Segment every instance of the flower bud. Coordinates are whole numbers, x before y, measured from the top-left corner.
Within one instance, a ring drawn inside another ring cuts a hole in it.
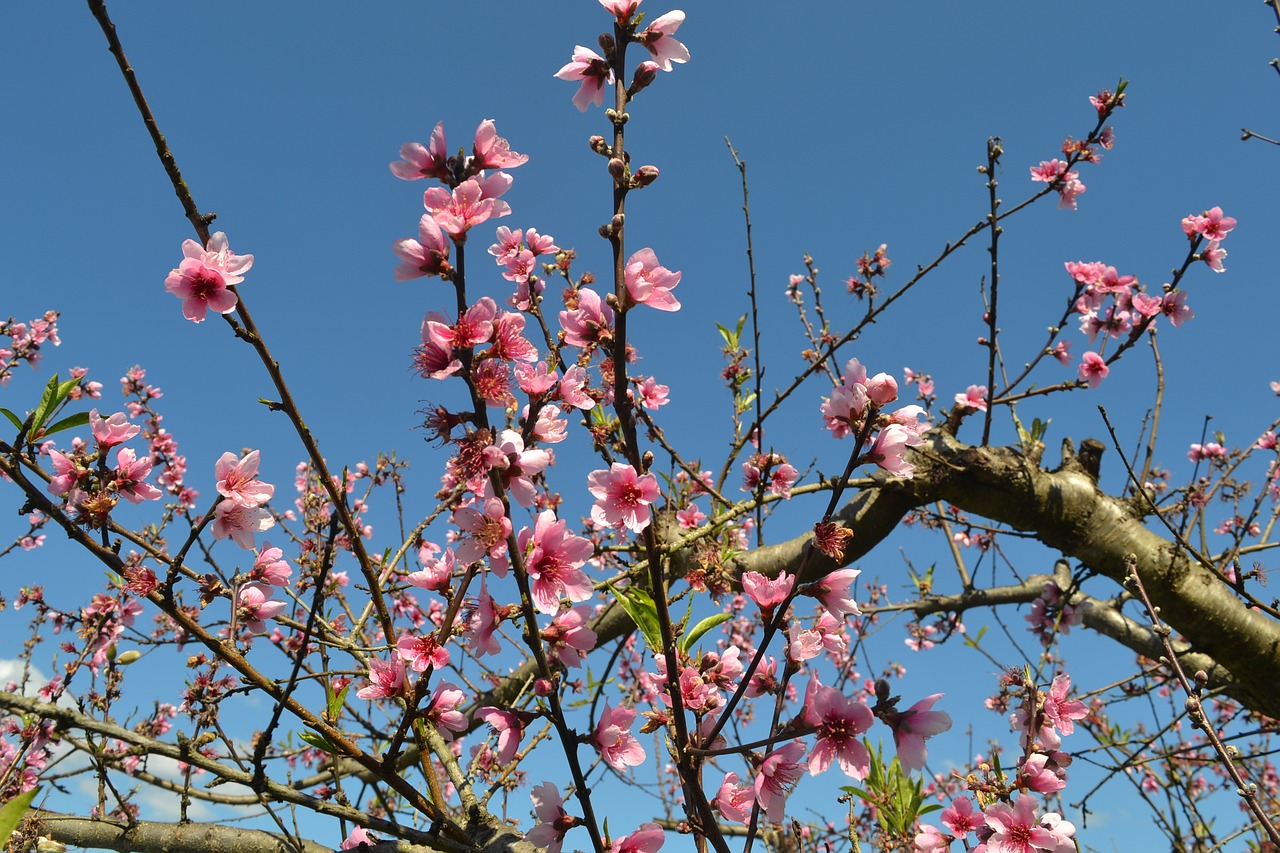
[[[593,135],[588,140],[589,146],[594,152],[603,156],[611,156],[612,152],[611,148],[603,136],[597,135]]]
[[[550,695],[554,689],[552,682],[544,678],[535,680],[533,688],[536,695],[543,696]]]
[[[644,165],[637,170],[633,175],[631,183],[634,188],[643,187],[653,183],[659,177],[659,171],[657,167],[652,165]]]
[[[891,375],[882,372],[876,375],[869,380],[866,387],[869,399],[878,405],[882,406],[892,402],[898,398],[898,386],[895,379]]]
[[[126,666],[135,662],[142,657],[142,653],[135,649],[124,652],[118,655],[115,660],[116,666]]]
[[[617,181],[621,181],[624,177],[626,168],[624,161],[620,158],[615,157],[608,160],[608,173]]]
[[[649,86],[655,79],[660,68],[658,64],[652,61],[644,61],[637,66],[632,82],[627,91],[629,96],[633,97],[638,93]]]

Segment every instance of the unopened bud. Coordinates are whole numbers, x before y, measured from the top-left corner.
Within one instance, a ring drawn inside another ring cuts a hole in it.
[[[660,66],[652,61],[644,61],[637,66],[632,82],[627,91],[629,96],[633,97],[638,93],[649,86],[656,79]]]
[[[598,43],[604,53],[605,58],[608,59],[612,57],[616,44],[612,36],[607,33],[601,33],[598,38]]]
[[[617,181],[621,181],[624,177],[626,168],[624,162],[621,158],[613,157],[608,162],[608,173]]]
[[[65,853],[68,849],[64,843],[51,839],[46,836],[39,836],[34,847],[37,853]]]
[[[646,165],[641,167],[633,174],[631,183],[633,187],[643,187],[652,184],[659,176],[659,171],[657,167],[652,165]]]
[[[119,654],[115,661],[116,665],[121,666],[126,666],[140,659],[143,655],[140,651],[133,649]]]
[[[535,681],[534,686],[534,693],[540,696],[546,696],[551,694],[554,689],[552,682],[548,679],[540,678]]]
[[[603,156],[611,156],[612,152],[611,148],[603,136],[597,135],[593,135],[588,140],[589,146],[594,152]]]

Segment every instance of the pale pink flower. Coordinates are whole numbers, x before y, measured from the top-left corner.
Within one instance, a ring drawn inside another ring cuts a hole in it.
[[[362,845],[374,846],[379,843],[378,839],[368,833],[368,831],[361,827],[354,827],[348,837],[342,841],[340,848],[342,850],[360,849]]]
[[[791,621],[788,630],[788,638],[787,655],[789,660],[795,663],[806,661],[816,657],[822,653],[824,646],[822,634],[815,630],[802,629],[798,621]]]
[[[501,650],[501,644],[494,634],[501,623],[502,617],[497,608],[494,599],[487,593],[487,579],[482,579],[481,590],[477,598],[476,606],[472,609],[465,635],[471,651],[477,658],[491,654],[498,654]]]
[[[433,178],[448,182],[453,178],[448,165],[449,154],[447,147],[443,122],[439,122],[433,130],[428,147],[416,142],[404,144],[400,150],[401,162],[390,163],[390,169],[395,176],[403,180],[415,180],[425,178]]]
[[[274,588],[266,584],[251,582],[241,585],[237,597],[237,618],[240,624],[247,628],[252,634],[262,634],[266,632],[265,620],[273,618],[287,607],[287,603],[270,599]]]
[[[639,475],[630,464],[613,463],[610,469],[602,469],[591,472],[588,478],[589,490],[596,500],[592,507],[592,521],[603,527],[624,527],[636,533],[643,531],[649,525],[651,518],[650,506],[661,496],[656,477],[652,474]]]
[[[1074,731],[1074,720],[1084,719],[1089,713],[1088,707],[1081,701],[1068,699],[1071,683],[1070,675],[1062,674],[1055,677],[1048,692],[1044,695],[1043,710],[1046,725],[1055,729],[1063,735],[1071,735]]]
[[[556,385],[560,379],[558,371],[548,367],[547,361],[540,361],[536,365],[523,363],[516,365],[515,372],[520,389],[531,397],[544,394]]]
[[[1043,161],[1039,164],[1030,168],[1031,177],[1034,182],[1052,183],[1060,178],[1067,171],[1067,164],[1055,158],[1050,161]]]
[[[598,639],[596,633],[586,625],[591,613],[590,605],[580,605],[571,609],[555,614],[551,624],[541,632],[542,639],[547,642],[550,650],[566,667],[580,667],[587,654],[595,648]]]
[[[550,453],[540,449],[526,449],[521,433],[508,429],[500,433],[499,442],[489,448],[493,453],[486,452],[486,458],[492,458],[491,467],[498,470],[511,496],[520,507],[529,507],[533,505],[538,494],[530,478],[543,472],[550,463]],[[486,479],[486,494],[491,490],[491,483]]]
[[[891,424],[880,431],[872,447],[867,454],[867,458],[892,475],[906,479],[912,478],[915,466],[906,460],[905,454],[908,447],[919,443],[919,439],[903,425]]]
[[[879,406],[883,406],[896,400],[898,396],[898,388],[896,380],[889,374],[882,372],[871,378],[866,384],[866,393],[871,402]]]
[[[770,611],[779,604],[786,601],[795,583],[795,577],[787,572],[781,572],[776,579],[771,579],[754,570],[743,573],[741,580],[744,592],[763,610]]]
[[[959,393],[955,395],[955,401],[957,404],[981,411],[987,411],[987,400],[988,390],[986,386],[970,385],[964,393]]]
[[[1050,760],[1050,756],[1042,752],[1036,752],[1024,761],[1020,762],[1017,775],[1018,785],[1041,794],[1053,793],[1062,790],[1066,787],[1066,770]]]
[[[669,402],[668,396],[670,391],[669,386],[658,384],[655,378],[651,376],[646,378],[641,382],[637,383],[637,391],[640,404],[645,408],[655,410]]]
[[[662,847],[665,840],[665,831],[656,823],[648,822],[642,824],[635,832],[613,839],[613,846],[610,853],[655,853]]]
[[[457,569],[457,560],[453,548],[448,548],[441,557],[435,558],[430,552],[424,556],[425,548],[419,550],[419,558],[425,568],[407,575],[406,580],[415,587],[438,591],[446,589],[452,576]]]
[[[737,773],[729,772],[725,777],[713,803],[716,809],[725,820],[745,824],[749,821],[755,800],[755,791],[750,783],[741,784]]]
[[[585,111],[590,103],[600,107],[604,101],[605,86],[614,83],[613,72],[604,58],[584,46],[578,45],[574,49],[571,62],[562,67],[554,76],[568,81],[581,80],[579,89],[573,98],[574,105],[581,111]]]
[[[1185,304],[1187,295],[1185,290],[1177,290],[1165,294],[1161,300],[1160,312],[1169,318],[1170,322],[1176,327],[1180,327],[1183,323],[1195,316],[1193,311]]]
[[[583,366],[576,364],[566,369],[564,377],[560,380],[559,389],[560,400],[567,405],[584,410],[589,410],[595,407],[596,401],[586,392],[589,385],[589,380],[587,372]]]
[[[628,22],[635,12],[642,0],[600,0],[601,5],[608,11],[616,17],[620,23],[624,24]]]
[[[1220,248],[1219,240],[1213,240],[1208,245],[1200,254],[1200,259],[1206,263],[1213,271],[1220,273],[1226,271],[1222,261],[1229,255],[1226,251]]]
[[[546,509],[538,515],[533,531],[523,527],[518,536],[518,544],[525,557],[526,572],[532,580],[531,591],[535,606],[542,613],[553,614],[557,612],[562,594],[574,602],[587,601],[594,593],[593,585],[580,567],[594,555],[594,547],[590,540],[568,533],[565,521],[556,519],[554,511]]]
[[[449,262],[450,243],[431,214],[424,214],[419,221],[419,240],[403,239],[393,243],[393,252],[402,260],[393,273],[397,282],[425,276],[430,277],[452,272],[452,268]]]
[[[681,528],[690,530],[698,528],[702,523],[706,521],[707,517],[695,504],[690,504],[676,512],[676,517]]]
[[[424,205],[439,227],[460,243],[464,241],[469,229],[495,217],[505,215],[510,212],[505,203],[497,202],[494,197],[486,197],[484,189],[476,178],[471,178],[461,183],[451,191],[441,187],[433,187],[424,192]]]
[[[455,733],[466,732],[469,727],[468,715],[458,709],[466,702],[467,694],[452,683],[444,682],[437,686],[429,703],[426,713],[427,719],[436,724],[436,728],[446,741],[452,741]]]
[[[454,511],[451,520],[461,531],[470,535],[460,540],[456,548],[457,559],[465,566],[489,556],[491,566],[500,577],[505,577],[508,562],[507,540],[512,530],[511,522],[506,516],[501,500],[494,496],[485,500],[482,512],[471,507],[460,507]]]
[[[92,433],[99,447],[105,450],[128,441],[138,435],[141,429],[139,425],[129,424],[126,413],[118,412],[113,414],[107,418],[102,418],[95,407],[90,413],[90,422]]]
[[[151,472],[153,464],[149,456],[137,459],[134,449],[122,447],[117,450],[114,474],[114,481],[118,494],[135,505],[147,500],[155,500],[163,497],[163,491],[144,481]]]
[[[60,497],[67,495],[81,481],[87,479],[90,472],[79,464],[74,457],[70,457],[56,450],[49,450],[49,457],[53,468],[54,474],[50,481],[48,489],[51,494]]]
[[[369,675],[369,685],[356,691],[358,698],[365,700],[393,697],[399,695],[405,684],[405,670],[403,661],[397,658],[391,661],[383,661],[373,657],[369,661],[370,670]]]
[[[275,521],[270,512],[262,507],[241,505],[231,500],[223,499],[218,504],[215,510],[215,517],[212,527],[212,533],[215,539],[232,538],[235,543],[241,547],[250,550],[254,549],[253,537],[255,532],[263,532],[275,526]]]
[[[971,832],[975,832],[986,823],[981,811],[975,813],[971,799],[965,796],[959,796],[946,808],[942,812],[940,818],[942,824],[953,835],[958,838],[964,838]]]
[[[613,709],[608,701],[606,701],[595,730],[593,741],[600,750],[602,758],[611,767],[616,770],[642,765],[646,758],[645,750],[629,731],[636,717],[636,710],[624,708]]]
[[[1078,374],[1081,381],[1087,382],[1090,389],[1096,389],[1109,374],[1110,369],[1103,358],[1097,352],[1089,351],[1084,354],[1078,369]]]
[[[253,264],[253,255],[236,255],[229,250],[225,232],[216,232],[210,237],[207,249],[189,238],[182,245],[184,259],[179,267],[170,272],[165,283],[166,290],[183,300],[183,313],[186,318],[196,323],[204,321],[208,309],[224,314],[234,310],[238,302],[236,294],[227,288],[243,281],[243,275]]]
[[[1182,227],[1187,236],[1201,235],[1210,241],[1220,241],[1237,226],[1237,220],[1231,217],[1224,216],[1221,207],[1216,206],[1198,216],[1192,215],[1182,220]]]
[[[803,758],[806,750],[804,743],[793,741],[770,753],[760,765],[754,784],[756,801],[765,812],[768,820],[774,823],[780,823],[784,817],[786,798],[804,772]]]
[[[270,547],[269,543],[265,543],[255,559],[254,565],[250,573],[250,579],[258,580],[274,586],[283,587],[287,586],[293,570],[283,558],[282,549]]]
[[[612,334],[613,311],[593,289],[583,287],[579,289],[574,296],[576,308],[559,312],[559,320],[565,335],[565,344],[582,348],[601,343]]]
[[[1000,802],[988,806],[985,812],[985,822],[994,832],[986,843],[987,853],[1034,853],[1038,850],[1057,851],[1059,846],[1054,836],[1037,823],[1038,802],[1034,796],[1020,793],[1013,806]]]
[[[791,496],[791,489],[799,477],[799,471],[788,463],[784,462],[773,469],[770,476],[770,491],[774,494],[789,500]]]
[[[944,853],[948,850],[952,839],[944,834],[937,828],[931,825],[922,825],[914,837],[913,842],[915,853]]]
[[[680,10],[673,10],[655,19],[641,32],[636,35],[636,41],[646,48],[653,56],[656,63],[664,71],[672,71],[671,63],[686,63],[691,56],[684,44],[671,36],[685,20],[685,13]]]
[[[842,621],[847,614],[861,615],[859,605],[853,597],[850,588],[860,573],[859,569],[843,568],[832,572],[805,588],[805,593],[818,598],[828,613],[836,619]]]
[[[224,453],[215,464],[216,489],[228,502],[246,507],[256,507],[271,499],[274,494],[274,486],[256,479],[260,461],[259,450],[252,450],[241,459],[229,451]]]
[[[399,658],[417,672],[425,672],[427,668],[442,669],[448,664],[450,657],[449,651],[439,644],[434,634],[430,633],[418,636],[404,635],[397,641],[396,648]]]
[[[652,249],[644,248],[635,253],[628,259],[625,269],[625,285],[631,304],[645,304],[662,311],[677,311],[681,306],[670,292],[679,284],[682,273],[673,272],[660,265]]]
[[[510,361],[533,362],[537,360],[537,349],[523,334],[526,323],[524,316],[513,312],[504,312],[494,320],[492,340],[494,346],[487,352],[490,357]]]
[[[493,732],[498,735],[497,761],[501,765],[506,765],[515,757],[524,733],[526,722],[519,713],[486,705],[478,710],[477,717],[490,725]]]
[[[528,156],[511,151],[507,139],[497,136],[494,119],[485,119],[477,128],[473,145],[474,159],[470,164],[470,168],[478,170],[512,168],[522,165],[528,161]]]
[[[561,853],[564,835],[579,822],[576,816],[569,816],[563,807],[563,801],[556,786],[548,781],[531,789],[530,796],[537,816],[540,822],[526,834],[525,840],[536,847],[545,847],[548,853]]]
[[[824,772],[834,759],[846,775],[858,780],[865,779],[870,769],[870,754],[859,737],[869,730],[875,719],[870,709],[864,703],[848,698],[834,688],[821,685],[816,670],[811,676],[805,695],[803,719],[806,724],[818,727],[817,739],[808,764],[809,772],[814,775]]]
[[[825,398],[820,412],[824,419],[826,428],[831,432],[833,438],[841,439],[849,435],[858,425],[866,411],[869,402],[864,385],[854,384],[834,388],[830,398]]]
[[[900,763],[904,771],[909,773],[922,769],[927,756],[925,741],[930,737],[950,729],[953,722],[947,713],[931,710],[934,703],[945,694],[937,693],[922,699],[906,711],[899,713],[896,720],[888,721],[892,729]]]
[[[567,438],[567,423],[562,417],[559,408],[554,406],[544,406],[539,413],[533,429],[533,438],[537,441],[547,444],[559,443]],[[528,406],[525,406],[525,415],[528,415]]]

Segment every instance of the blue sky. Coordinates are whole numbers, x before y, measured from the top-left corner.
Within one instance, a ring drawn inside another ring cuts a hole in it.
[[[711,464],[724,451],[728,406],[713,322],[730,323],[747,308],[739,177],[723,142],[727,134],[748,163],[768,388],[784,385],[798,365],[802,339],[782,292],[806,251],[815,257],[833,325],[845,330],[859,311],[842,290],[857,255],[888,243],[891,289],[984,214],[987,196],[976,169],[993,134],[1005,140],[1000,194],[1009,206],[1035,191],[1027,169],[1094,124],[1088,96],[1127,77],[1129,105],[1115,117],[1117,147],[1080,174],[1088,189],[1074,213],[1043,203],[1007,222],[1002,243],[1002,320],[1011,364],[1029,359],[1070,292],[1064,260],[1103,260],[1157,288],[1186,252],[1179,219],[1217,204],[1239,220],[1222,276],[1197,267],[1186,282],[1196,320],[1160,335],[1168,382],[1162,461],[1185,477],[1184,452],[1210,414],[1231,441],[1247,443],[1275,417],[1273,335],[1280,244],[1273,240],[1278,150],[1239,139],[1241,126],[1277,136],[1280,81],[1266,64],[1278,50],[1270,13],[1260,4],[1167,4],[990,2],[985,4],[803,3],[789,5],[691,3],[679,35],[694,57],[646,91],[632,108],[627,143],[638,163],[657,164],[662,178],[628,202],[629,247],[652,246],[665,266],[682,271],[681,312],[633,322],[643,370],[673,387],[662,421],[674,443]],[[483,13],[433,4],[219,4],[117,3],[111,10],[126,49],[196,199],[239,251],[256,255],[243,291],[330,462],[347,465],[393,449],[415,462],[414,507],[426,508],[443,458],[412,430],[423,401],[449,398],[407,370],[423,313],[453,302],[439,282],[395,283],[391,242],[414,234],[424,186],[396,181],[386,169],[402,142],[425,139],[441,119],[454,149],[487,117],[530,162],[513,172],[511,228],[532,226],[579,251],[578,270],[608,268],[607,246],[594,232],[607,217],[610,190],[586,136],[606,131],[601,111],[572,108],[574,85],[552,78],[577,44],[593,45],[609,18],[593,1],[485,4]],[[58,308],[64,345],[0,392],[4,407],[30,409],[48,372],[83,364],[107,387],[104,411],[115,410],[116,379],[136,363],[165,391],[166,423],[191,461],[193,485],[210,495],[212,463],[225,449],[263,447],[264,477],[286,488],[301,451],[282,420],[255,402],[274,395],[260,366],[218,320],[192,326],[162,284],[191,234],[91,14],[77,3],[8,4],[0,18],[12,38],[0,59],[8,132],[0,136],[0,243],[5,255],[0,315],[25,320]],[[986,377],[979,283],[989,266],[982,239],[956,255],[846,353],[900,377],[904,365],[933,374],[941,401]],[[1149,358],[1139,347],[1095,393],[1072,393],[1021,413],[1055,420],[1048,442],[1104,433],[1093,405],[1104,402],[1131,444],[1154,393]],[[821,386],[813,382],[766,436],[799,467],[836,468],[845,451],[817,429]],[[484,229],[471,245],[473,292],[505,296],[505,282],[486,268]],[[8,596],[48,555],[13,558],[0,590]],[[862,568],[894,577],[901,559],[883,551]],[[1047,364],[1040,384],[1072,378],[1074,371]],[[918,657],[913,693],[934,692]],[[785,516],[799,530],[815,508],[805,505]],[[98,578],[94,567],[67,566],[75,578]],[[14,634],[4,630],[0,658],[12,655]],[[1071,331],[1077,357],[1086,342]]]

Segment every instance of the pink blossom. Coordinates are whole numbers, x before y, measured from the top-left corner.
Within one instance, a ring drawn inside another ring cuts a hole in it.
[[[645,408],[655,410],[669,402],[669,386],[656,383],[655,377],[646,377],[643,381],[637,383],[637,390],[640,404]]]
[[[400,694],[403,688],[405,680],[405,670],[403,661],[398,658],[392,661],[384,661],[372,657],[369,661],[370,670],[369,675],[369,685],[356,691],[359,699],[366,700],[394,697]]]
[[[737,773],[729,772],[725,777],[714,801],[713,805],[725,820],[746,824],[749,820],[755,800],[755,791],[750,783],[741,784]]]
[[[1043,182],[1051,184],[1059,179],[1067,170],[1067,164],[1055,158],[1050,161],[1043,161],[1036,166],[1030,167],[1032,182]]]
[[[696,505],[692,503],[677,511],[676,516],[679,524],[681,528],[690,530],[698,528],[702,523],[706,521],[707,517]]]
[[[262,507],[242,505],[230,500],[224,499],[217,504],[212,530],[215,539],[232,538],[235,543],[241,547],[250,550],[254,550],[253,533],[266,531],[275,525],[275,521],[270,512]]]
[[[402,636],[397,642],[396,647],[399,658],[417,672],[425,672],[427,668],[442,669],[449,663],[450,652],[439,643],[433,633],[429,633],[418,636]]]
[[[507,140],[497,135],[494,119],[485,119],[477,128],[473,145],[474,158],[469,167],[476,170],[512,168],[522,165],[528,161],[528,156],[511,151]]]
[[[587,654],[595,648],[598,639],[596,633],[586,625],[591,612],[590,605],[580,605],[571,609],[557,613],[549,626],[541,632],[542,639],[548,643],[550,651],[567,667],[580,667]]]
[[[634,14],[642,0],[600,0],[602,6],[617,18],[619,23],[626,24]]]
[[[534,365],[524,363],[516,365],[515,370],[518,383],[521,390],[532,397],[544,394],[556,385],[560,378],[557,370],[551,369],[545,361],[541,361]]]
[[[527,833],[525,840],[536,847],[546,847],[547,853],[561,853],[564,835],[580,821],[577,817],[568,815],[563,806],[563,801],[556,786],[548,781],[531,789],[530,796],[537,816],[540,822]]]
[[[983,813],[974,811],[972,801],[967,797],[961,796],[953,800],[950,806],[943,810],[940,817],[942,825],[953,835],[958,838],[964,838],[971,832],[975,832],[985,825]]]
[[[625,269],[625,285],[631,304],[645,304],[662,311],[677,311],[681,306],[670,292],[679,284],[682,273],[668,270],[660,265],[652,249],[644,248],[635,253],[628,259]]]
[[[1194,215],[1182,219],[1182,228],[1189,237],[1197,235],[1201,235],[1209,241],[1220,241],[1237,226],[1237,220],[1231,217],[1224,216],[1221,207],[1216,206],[1198,216]]]
[[[1066,787],[1066,770],[1050,760],[1050,756],[1042,752],[1036,752],[1020,763],[1017,776],[1019,786],[1043,794],[1052,793],[1062,790]]]
[[[656,823],[648,822],[642,824],[635,832],[613,839],[613,846],[610,853],[655,853],[662,847],[665,840],[665,831]]]
[[[225,233],[218,231],[210,237],[207,250],[195,241],[188,239],[182,245],[184,259],[179,267],[170,272],[165,283],[166,290],[183,300],[183,313],[186,318],[196,323],[204,321],[208,309],[224,314],[234,311],[238,301],[236,294],[227,288],[243,281],[243,275],[253,264],[253,255],[236,255],[229,250]]]
[[[114,482],[118,494],[135,505],[146,500],[155,500],[163,497],[163,491],[143,481],[151,472],[153,463],[149,456],[138,461],[134,449],[122,447],[117,450]]]
[[[464,241],[469,229],[493,218],[507,215],[510,211],[505,203],[485,194],[485,189],[476,178],[470,178],[451,190],[435,186],[424,193],[424,205],[439,227],[460,243]]]
[[[565,342],[571,346],[584,348],[603,343],[612,336],[613,311],[593,289],[583,287],[577,290],[574,296],[574,309],[559,312],[559,320],[565,335]]]
[[[216,489],[228,502],[246,507],[256,507],[271,499],[274,494],[274,486],[256,479],[259,467],[259,450],[252,450],[239,460],[234,453],[228,451],[223,454],[215,465]]]
[[[491,706],[485,706],[478,710],[477,717],[490,725],[493,732],[498,735],[497,762],[502,765],[506,765],[515,757],[524,733],[526,722],[521,714]]]
[[[630,464],[613,463],[610,469],[602,469],[591,472],[588,478],[588,489],[596,499],[592,507],[592,521],[603,527],[624,527],[636,533],[643,531],[650,523],[650,505],[661,496],[656,477],[652,474],[639,475]]]
[[[645,750],[629,731],[636,717],[636,710],[623,708],[612,709],[608,701],[606,701],[595,730],[593,741],[600,750],[602,758],[611,767],[616,770],[642,765],[646,758]]]
[[[842,568],[830,573],[820,580],[809,585],[805,589],[806,594],[819,598],[823,606],[832,617],[842,621],[847,614],[861,615],[859,605],[853,597],[850,588],[860,573],[860,569]]]
[[[822,686],[815,671],[811,676],[805,695],[803,719],[806,724],[818,727],[817,739],[808,764],[809,772],[814,775],[824,772],[835,759],[846,775],[858,780],[865,779],[870,767],[870,755],[859,737],[869,729],[874,721],[873,713],[864,703],[848,698],[833,687]]]
[[[393,243],[393,252],[402,260],[393,273],[398,282],[424,276],[429,277],[452,273],[452,268],[449,262],[450,242],[444,235],[434,218],[429,214],[424,214],[419,221],[419,240],[403,239]]]
[[[522,507],[531,507],[537,498],[536,490],[530,478],[543,472],[550,463],[550,455],[547,451],[538,449],[526,449],[521,434],[514,430],[506,429],[500,435],[498,444],[491,446],[486,452],[486,457],[493,456],[492,468],[500,471],[500,478],[507,487],[512,498]],[[486,481],[487,491],[491,485]]]
[[[567,437],[567,423],[561,416],[559,408],[554,406],[544,406],[539,413],[533,429],[533,438],[538,441],[547,444],[559,443]],[[525,406],[525,415],[528,415],[528,406]]]
[[[266,632],[265,620],[273,618],[286,609],[288,603],[269,599],[275,588],[266,584],[251,582],[241,586],[237,596],[237,618],[252,634],[262,634]]]
[[[673,10],[655,19],[641,32],[634,38],[653,55],[654,60],[661,69],[670,72],[672,63],[686,63],[691,56],[686,46],[671,36],[685,20],[685,13],[680,10]]]
[[[67,495],[80,482],[88,478],[90,472],[79,464],[76,457],[69,457],[56,450],[49,450],[49,456],[54,472],[49,484],[48,489],[51,494],[60,497]]]
[[[587,392],[589,381],[586,369],[582,366],[576,364],[566,369],[564,377],[560,380],[559,389],[560,400],[567,405],[584,410],[589,410],[595,407],[596,401]]]
[[[763,761],[758,770],[754,785],[756,801],[765,812],[768,820],[774,823],[780,823],[784,817],[786,797],[805,771],[802,760],[806,750],[804,744],[798,741],[793,741],[770,753]]]
[[[102,418],[95,407],[90,413],[90,422],[92,433],[99,447],[105,450],[128,441],[138,435],[141,429],[139,425],[130,424],[125,413],[119,412],[113,414],[107,418]]]
[[[905,456],[907,448],[921,443],[920,438],[904,426],[897,424],[892,424],[881,430],[867,455],[867,459],[892,475],[906,479],[912,478],[915,466],[906,460]]]
[[[1213,240],[1208,245],[1199,255],[1200,259],[1206,263],[1213,271],[1220,273],[1226,271],[1222,261],[1229,255],[1226,251],[1220,248],[1219,240]]]
[[[945,694],[938,693],[929,696],[919,701],[906,711],[899,713],[896,719],[890,722],[900,762],[904,772],[913,772],[922,769],[927,755],[925,741],[932,736],[950,729],[953,722],[947,713],[931,710],[935,702]]]
[[[987,400],[988,390],[986,386],[970,385],[964,393],[955,394],[955,402],[959,405],[982,411],[987,411]]]
[[[465,566],[489,556],[491,566],[499,576],[505,576],[508,563],[507,550],[507,539],[512,531],[511,521],[506,517],[502,501],[494,496],[485,500],[482,512],[470,507],[463,506],[454,511],[451,520],[461,531],[470,535],[459,542],[456,548],[457,559]]]
[[[542,613],[553,614],[557,612],[562,594],[574,602],[585,601],[593,595],[594,589],[589,579],[579,568],[594,555],[594,547],[590,540],[567,532],[565,520],[556,520],[554,510],[545,510],[538,515],[533,531],[526,527],[519,532],[518,544],[525,557],[526,572],[532,580],[531,591],[535,606]]]
[[[1071,684],[1070,676],[1062,674],[1055,677],[1043,701],[1043,712],[1046,725],[1055,729],[1063,735],[1071,735],[1074,731],[1074,720],[1084,719],[1089,713],[1087,706],[1081,701],[1067,699]]]
[[[1216,442],[1210,442],[1202,445],[1198,443],[1191,444],[1187,456],[1190,462],[1198,462],[1207,459],[1220,459],[1225,458],[1226,452],[1224,447],[1220,444]]]
[[[849,435],[858,425],[866,410],[869,401],[864,386],[859,384],[834,387],[830,398],[825,398],[820,410],[825,422],[826,427],[832,434],[832,438],[841,439]]]
[[[477,658],[491,654],[497,655],[501,650],[501,644],[494,635],[502,620],[503,616],[496,607],[496,603],[487,590],[487,579],[482,579],[481,590],[477,598],[476,605],[471,613],[465,635],[471,651]]]
[[[362,845],[366,845],[373,846],[379,843],[378,839],[370,834],[363,827],[354,827],[349,835],[342,842],[340,848],[342,850],[360,849]]]
[[[405,579],[413,586],[426,589],[440,591],[446,589],[452,576],[457,569],[456,555],[453,548],[448,548],[440,558],[434,558],[431,554],[423,555],[425,548],[419,550],[419,558],[423,565],[423,569],[409,574]]]
[[[1110,369],[1103,358],[1096,352],[1091,351],[1084,354],[1078,369],[1078,374],[1081,381],[1087,382],[1090,389],[1096,389],[1109,374]]]
[[[1027,794],[1020,794],[1013,806],[1000,802],[988,806],[985,812],[986,823],[994,832],[986,843],[987,853],[1033,853],[1037,850],[1057,851],[1059,846],[1054,836],[1047,830],[1037,824],[1038,803],[1035,797]]]
[[[913,840],[914,850],[918,853],[944,853],[948,850],[952,839],[944,834],[938,829],[931,825],[921,825]]]
[[[455,733],[465,732],[470,727],[467,715],[458,709],[466,702],[467,695],[453,683],[444,682],[437,686],[429,703],[426,713],[427,719],[436,724],[437,729],[446,741],[452,741]]]
[[[823,637],[818,631],[802,629],[798,621],[791,621],[788,630],[787,658],[793,663],[797,663],[809,660],[821,654],[824,648]]]
[[[741,582],[745,593],[764,611],[769,612],[779,604],[786,601],[795,583],[795,577],[786,572],[781,572],[776,579],[771,579],[755,571],[749,571],[743,573]]]
[[[581,111],[585,111],[590,103],[598,107],[603,104],[605,86],[614,83],[614,73],[604,58],[584,46],[578,45],[574,49],[571,62],[562,67],[554,76],[568,81],[581,80],[579,89],[573,98],[574,105]]]
[[[1165,294],[1161,301],[1160,312],[1167,316],[1174,327],[1180,327],[1183,323],[1195,316],[1193,311],[1186,304],[1186,291],[1176,290]]]
[[[395,176],[403,180],[415,180],[423,178],[434,178],[447,182],[452,181],[452,174],[448,164],[449,155],[445,135],[443,122],[439,122],[434,129],[430,138],[429,147],[425,147],[420,143],[414,142],[403,145],[400,150],[401,162],[390,163],[390,169]]]
[[[282,559],[283,551],[278,548],[272,548],[269,543],[265,543],[256,558],[249,577],[254,580],[260,580],[273,586],[284,587],[288,585],[292,570],[288,563]]]

